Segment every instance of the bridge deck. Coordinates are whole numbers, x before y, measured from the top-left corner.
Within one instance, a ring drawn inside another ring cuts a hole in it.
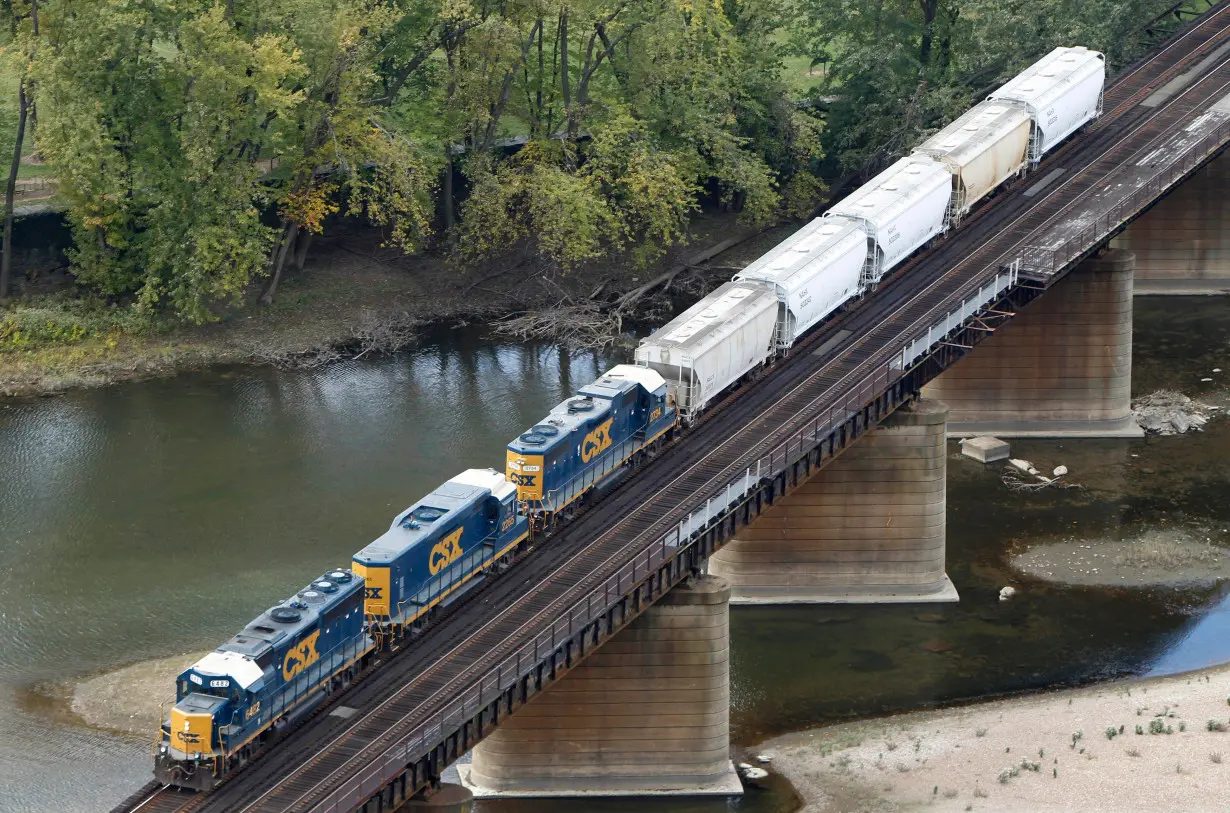
[[[1139,102],[1230,39],[1230,5],[1223,4],[1183,34],[1116,79],[1106,94],[1106,113],[1086,135],[1061,148],[1019,189],[1001,195],[930,252],[910,263],[857,308],[813,336],[753,387],[739,394],[606,499],[581,514],[561,533],[347,693],[340,701],[358,710],[350,718],[321,714],[216,792],[179,801],[162,794],[153,799],[158,808],[230,811],[350,810],[391,782],[401,782],[398,799],[428,781],[500,718],[624,624],[708,552],[695,539],[714,545],[799,476],[799,466],[821,465],[978,338],[979,332],[948,332],[945,353],[926,350],[902,365],[902,352],[1029,246],[1033,250],[1031,272],[1039,281],[1031,290],[1008,292],[998,310],[1034,296],[1116,229],[1112,208],[1135,201],[1147,207],[1148,174],[1161,164],[1141,161],[1230,90],[1230,69],[1222,56],[1205,67],[1210,71],[1147,108]],[[1222,125],[1206,131],[1188,152],[1164,165],[1170,184],[1197,165],[1195,149],[1227,135]],[[690,533],[706,494],[721,509],[702,515],[703,534]],[[1099,211],[1103,214],[1073,231],[1077,211]],[[1127,197],[1108,199],[1108,186],[1118,185]],[[142,809],[136,796],[122,810]],[[742,489],[731,501],[732,482]]]

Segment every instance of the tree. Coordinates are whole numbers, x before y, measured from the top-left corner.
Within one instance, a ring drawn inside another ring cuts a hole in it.
[[[826,146],[831,173],[870,174],[972,105],[993,88],[1056,46],[1081,44],[1105,52],[1112,65],[1132,59],[1143,45],[1139,29],[1168,5],[1168,0],[1036,0],[1027,3],[989,0],[792,0],[791,46],[795,53],[832,65],[811,101],[827,112]]]
[[[29,64],[33,57],[33,49],[39,35],[39,23],[38,0],[30,0],[28,8],[22,8],[11,2],[4,11],[12,26],[10,42],[7,50],[14,57],[18,88],[18,118],[9,175],[6,188],[2,254],[0,254],[0,301],[6,300],[9,294],[12,257],[14,203],[16,187],[31,104],[30,95],[27,88],[29,83]]]
[[[196,0],[170,5],[131,0],[60,0],[64,6],[36,68],[44,109],[45,152],[57,171],[75,235],[72,258],[79,280],[108,296],[135,294],[138,305],[148,311],[166,304],[188,320],[207,321],[217,300],[239,296],[253,279],[272,272],[269,300],[299,234],[299,257],[327,214],[342,207],[387,228],[390,241],[409,250],[420,245],[427,235],[432,182],[412,142],[385,126],[380,61],[406,44],[398,30],[409,14],[395,3],[371,4],[361,0]],[[270,206],[280,215],[280,227],[272,230],[262,219]]]

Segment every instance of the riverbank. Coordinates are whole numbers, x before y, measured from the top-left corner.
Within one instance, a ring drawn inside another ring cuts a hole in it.
[[[1193,811],[1222,811],[1230,773],[1230,665],[1179,676],[1128,681],[819,728],[771,739],[752,751],[772,756],[771,767],[789,780],[805,800],[804,813],[913,810],[958,811],[1112,811],[1158,809]]]
[[[689,241],[645,269],[630,271],[613,262],[591,264],[566,275],[548,275],[529,262],[509,267],[458,267],[441,255],[406,255],[379,247],[379,236],[366,229],[344,230],[316,246],[303,271],[288,273],[273,306],[260,306],[258,288],[251,290],[242,305],[227,310],[214,325],[133,330],[107,323],[84,332],[64,329],[65,338],[22,346],[0,344],[0,395],[50,394],[228,364],[307,366],[402,349],[430,327],[455,326],[568,303],[606,302],[677,269],[682,272],[638,306],[662,309],[669,295],[683,290],[697,295],[731,275],[731,268],[739,267],[782,239],[784,227],[758,233],[736,227],[734,214],[711,214],[695,219]],[[53,307],[26,314],[41,325],[59,319]],[[747,238],[724,252],[710,257],[711,250],[734,238]]]

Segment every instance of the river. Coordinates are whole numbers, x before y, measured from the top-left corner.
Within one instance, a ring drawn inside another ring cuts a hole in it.
[[[149,777],[149,741],[87,729],[65,713],[55,684],[142,660],[211,647],[257,613],[377,536],[397,511],[464,467],[501,465],[503,444],[612,361],[598,355],[500,343],[469,329],[433,335],[414,353],[305,371],[219,370],[44,399],[0,403],[0,740],[0,812],[105,810]],[[1230,660],[1230,612],[1219,588],[1192,590],[1071,588],[1024,580],[1007,567],[1006,551],[1041,539],[1096,538],[1152,527],[1200,527],[1224,543],[1230,515],[1230,422],[1214,422],[1200,435],[1127,441],[1031,441],[1014,444],[1013,454],[1051,465],[1066,464],[1086,490],[1011,493],[998,480],[998,469],[963,460],[950,445],[948,511],[949,572],[963,599],[952,606],[735,608],[732,612],[732,734],[738,743],[822,722],[1129,674],[1162,673]],[[1194,396],[1221,386],[1200,381],[1214,366],[1230,370],[1230,312],[1224,299],[1144,299],[1136,301],[1135,390],[1172,386]],[[788,788],[772,783],[740,801],[647,804],[613,801],[600,809],[784,812],[794,805]],[[533,803],[534,811],[600,810],[589,802]],[[483,813],[520,813],[526,803],[483,803]],[[1011,579],[1022,589],[1016,601],[999,603],[995,593]]]

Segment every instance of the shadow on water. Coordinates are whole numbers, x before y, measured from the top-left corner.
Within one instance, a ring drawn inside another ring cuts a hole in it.
[[[377,536],[397,511],[464,467],[502,465],[501,446],[611,362],[599,355],[493,342],[478,330],[443,331],[412,353],[309,371],[221,370],[46,399],[0,403],[0,573],[7,581],[0,602],[0,812],[103,809],[147,779],[148,744],[50,721],[18,700],[33,685],[212,645],[264,608]],[[1049,467],[1064,463],[1086,490],[1012,493],[999,482],[999,468],[976,465],[949,447],[948,568],[962,602],[940,606],[733,608],[732,613],[732,723],[735,742],[751,745],[767,735],[846,719],[1132,674],[1161,674],[1230,660],[1230,599],[1221,589],[1076,588],[1023,577],[1009,566],[1013,550],[1058,540],[1094,541],[1160,527],[1230,527],[1230,424],[1221,420],[1199,435],[1131,441],[1017,442],[1012,453]],[[1144,299],[1136,303],[1135,385],[1140,393],[1166,386],[1200,397],[1225,385],[1201,381],[1216,366],[1230,371],[1230,312],[1224,299]],[[739,800],[632,800],[481,803],[483,813],[594,811],[783,812],[796,805],[790,788],[775,780]],[[1011,582],[1021,591],[1012,601],[998,602],[998,589]]]

